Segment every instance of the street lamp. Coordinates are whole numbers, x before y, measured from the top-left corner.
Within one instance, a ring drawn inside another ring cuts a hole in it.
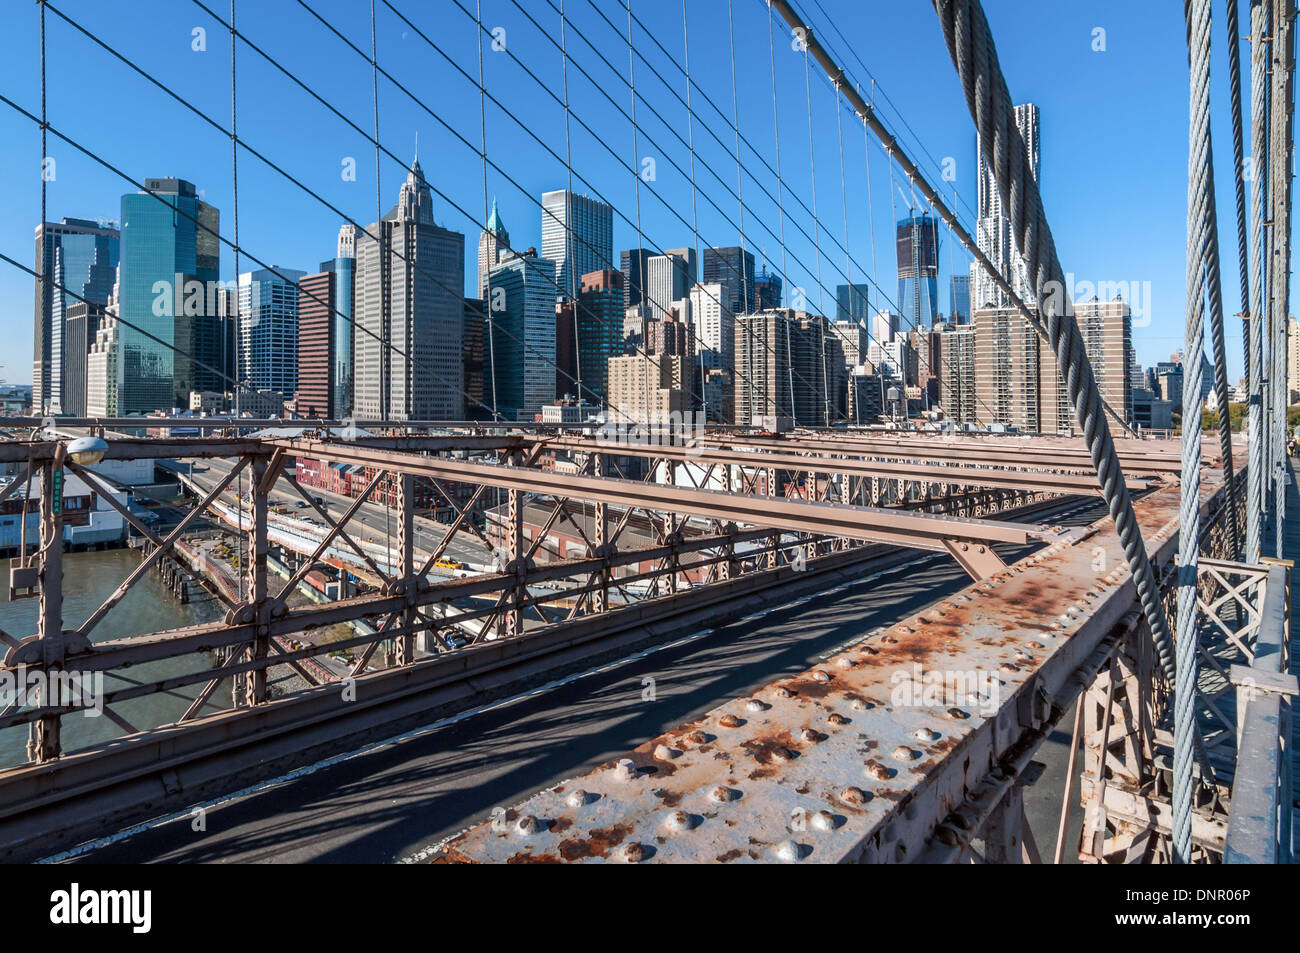
[[[97,464],[102,461],[107,451],[108,445],[104,439],[96,436],[87,436],[72,440],[67,445],[67,454],[73,462],[79,465],[86,466]]]

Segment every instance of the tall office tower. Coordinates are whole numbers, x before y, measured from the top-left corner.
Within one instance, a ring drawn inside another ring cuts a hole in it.
[[[117,313],[114,301],[110,300],[94,341],[90,346],[87,358],[87,384],[86,415],[92,417],[111,417],[120,415],[119,385],[120,379],[120,357]]]
[[[993,171],[983,157],[982,144],[977,141],[978,181],[977,222],[977,245],[1006,279],[1022,301],[1033,302],[1034,298],[1026,263],[1017,251],[1009,214],[998,188]],[[1039,109],[1032,103],[1013,107],[1013,114],[1025,148],[1024,159],[1037,181],[1040,170],[1039,129]],[[971,304],[973,310],[1008,308],[1010,301],[979,264],[972,262],[970,274]]]
[[[492,270],[490,277],[493,292],[485,338],[485,358],[490,353],[497,411],[508,420],[530,420],[556,398],[556,377],[553,365],[556,352],[556,262],[526,254],[508,258]]]
[[[339,234],[337,258],[321,262],[319,273],[305,276],[299,280],[298,313],[298,363],[296,405],[299,414],[337,419],[351,417],[352,369],[354,275],[356,226],[345,225]]]
[[[870,285],[866,284],[842,284],[837,286],[836,298],[837,302],[836,321],[841,322],[851,321],[864,322],[869,320],[872,314],[869,303]]]
[[[958,423],[974,423],[976,419],[975,372],[975,330],[973,326],[966,324],[947,328],[940,332],[943,339],[942,352],[944,359],[942,366],[941,406],[947,418]]]
[[[35,231],[35,269],[38,273],[35,286],[33,389],[32,405],[34,412],[63,413],[62,376],[66,359],[78,360],[78,355],[67,355],[64,343],[64,327],[70,307],[79,303],[79,297],[93,304],[104,305],[112,290],[119,258],[120,231],[93,221],[66,217],[59,223],[43,222]]]
[[[631,308],[644,304],[647,266],[648,260],[656,253],[646,248],[623,250],[620,254],[620,266],[624,279],[624,308]]]
[[[982,425],[996,424],[1015,428],[1026,433],[1038,433],[1041,429],[1040,398],[1040,354],[1038,335],[1018,312],[1010,309],[976,309],[973,315],[975,376],[976,422]]]
[[[898,315],[886,310],[880,310],[871,318],[870,344],[881,346],[891,341],[900,330],[900,321]]]
[[[693,284],[694,256],[692,250],[689,257],[680,253],[688,250],[668,250],[664,254],[651,256],[646,263],[645,296],[652,318],[663,319],[679,299],[686,298]]]
[[[736,375],[734,387],[735,423],[751,425],[755,417],[773,415],[790,416],[798,426],[822,426],[843,420],[847,397],[847,376],[843,353],[836,335],[826,332],[824,318],[788,309],[776,309],[736,317]]]
[[[542,234],[541,257],[556,262],[557,295],[566,298],[576,298],[581,275],[612,268],[613,254],[613,211],[612,206],[585,195],[577,195],[565,190],[542,193]]]
[[[1131,325],[1131,312],[1128,304],[1118,298],[1103,302],[1095,297],[1090,300],[1073,303],[1074,313],[1102,399],[1126,421],[1131,421],[1133,408]],[[1077,431],[1077,422],[1059,373],[1055,356],[1049,347],[1041,347],[1041,430],[1046,433],[1067,433]]]
[[[755,259],[753,253],[738,247],[704,248],[700,280],[701,284],[718,284],[723,289],[721,299],[732,315],[754,311]]]
[[[929,328],[936,322],[938,313],[938,242],[937,219],[927,213],[911,215],[897,223],[898,300],[905,328]]]
[[[501,220],[498,210],[496,197],[494,197],[486,226],[480,235],[478,247],[478,298],[486,300],[488,292],[487,284],[491,269],[499,263],[503,256],[510,253],[510,241],[509,234]]]
[[[577,301],[565,303],[570,344],[565,358],[571,362],[572,373],[568,379],[557,382],[557,397],[568,392],[603,406],[607,399],[608,385],[608,360],[623,353],[624,345],[623,331],[624,311],[622,303],[625,289],[622,272],[605,269],[582,275]],[[557,349],[561,330],[557,327]]]
[[[120,352],[116,359],[118,413],[125,415],[188,406],[190,391],[219,378],[221,386],[228,386],[229,367],[212,370],[173,350],[180,347],[196,357],[223,353],[226,324],[217,311],[220,255],[218,210],[200,199],[193,183],[175,178],[145,179],[146,191],[121,197],[120,267],[117,288],[119,315],[111,338]]]
[[[954,275],[950,276],[950,299],[949,324],[955,326],[969,324],[971,317],[970,305],[971,301],[969,275]]]
[[[847,365],[853,367],[861,364],[866,360],[869,343],[869,338],[864,320],[857,318],[839,319],[831,324],[830,328],[840,342]]]
[[[360,228],[351,224],[345,224],[340,228],[333,267],[338,291],[336,309],[333,319],[334,329],[333,414],[340,419],[352,416],[354,412],[354,374],[356,241]]]
[[[690,309],[698,347],[713,354],[711,367],[728,371],[734,370],[735,313],[728,302],[735,299],[729,298],[723,285],[706,281],[695,285],[690,292]]]
[[[915,328],[909,332],[910,343],[917,356],[918,367],[917,376],[917,384],[921,391],[920,397],[922,409],[930,409],[940,406],[943,355],[942,351],[943,337],[939,329],[944,327],[941,321],[933,329]]]
[[[765,266],[755,279],[755,311],[780,309],[782,302],[782,279],[777,275],[769,273]]]
[[[462,360],[465,395],[466,418],[470,420],[491,419],[492,396],[485,391],[485,369],[487,365],[485,358],[485,303],[483,299],[467,298],[464,303],[462,339]]]
[[[849,423],[856,426],[872,423],[882,415],[885,399],[883,378],[876,374],[869,373],[866,367],[859,365],[850,368],[847,386],[847,397],[846,416]]]
[[[400,190],[398,204],[356,238],[355,312],[358,329],[354,344],[355,415],[369,419],[460,419],[464,414],[462,348],[465,235],[434,224],[431,193],[417,158]]]
[[[611,358],[608,363],[608,391],[607,410],[609,419],[617,424],[642,423],[668,424],[682,421],[682,416],[689,407],[688,397],[676,382],[681,378],[684,360],[681,356],[639,353]]]
[[[99,328],[105,316],[105,304],[78,302],[67,308],[64,322],[63,337],[62,390],[62,412],[77,417],[87,416],[87,375],[89,351],[97,336]]]
[[[239,277],[239,337],[240,381],[254,390],[273,391],[289,397],[297,390],[298,281],[306,276],[304,271],[276,267],[242,273]],[[194,386],[192,390],[206,389]]]

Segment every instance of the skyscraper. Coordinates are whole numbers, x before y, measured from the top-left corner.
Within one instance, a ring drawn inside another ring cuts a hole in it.
[[[1017,253],[1010,217],[1006,210],[992,169],[984,159],[981,143],[977,142],[978,178],[978,196],[977,245],[1009,283],[1021,300],[1033,301],[1033,293],[1025,260]],[[1013,114],[1025,148],[1024,159],[1037,181],[1040,169],[1039,130],[1039,109],[1032,103],[1014,106]],[[1009,307],[1010,301],[978,263],[972,263],[970,284],[972,309]]]
[[[869,300],[870,288],[869,284],[861,284],[844,284],[838,285],[836,294],[837,306],[836,321],[841,322],[851,321],[866,322],[871,318],[871,312]]]
[[[112,290],[119,258],[119,230],[86,219],[65,218],[59,223],[43,223],[37,227],[35,240],[36,268],[33,382],[33,408],[38,414],[44,409],[54,414],[63,411],[63,367],[67,360],[77,361],[86,355],[66,354],[64,330],[70,308],[79,303],[77,295],[93,304],[104,305]]]
[[[611,268],[613,257],[613,211],[612,206],[585,195],[577,195],[564,189],[542,193],[542,236],[541,257],[556,262],[557,297],[576,298],[581,275]]]
[[[950,276],[950,325],[957,326],[968,324],[971,319],[971,310],[970,279],[969,275],[959,275],[955,274]]]
[[[354,343],[355,413],[360,417],[384,419],[458,419],[463,415],[462,350],[465,235],[434,224],[431,192],[416,158],[400,190],[398,203],[379,221],[357,235],[355,297],[357,332]]]
[[[731,300],[722,284],[709,282],[705,281],[697,284],[689,291],[692,319],[699,347],[712,353],[715,357],[709,366],[729,372],[734,371],[735,314],[730,305]]]
[[[623,352],[624,292],[622,272],[605,269],[583,275],[577,300],[566,304],[570,318],[576,326],[576,339],[571,333],[573,379],[560,382],[556,396],[569,393],[603,406],[608,398],[608,361]]]
[[[754,310],[755,259],[753,253],[738,247],[704,248],[700,280],[704,284],[719,284],[722,289],[722,299],[732,315],[746,313]]]
[[[904,326],[908,328],[929,328],[936,322],[938,313],[938,242],[937,219],[927,213],[911,215],[897,223],[897,258],[899,301]]]
[[[478,248],[478,298],[487,299],[487,282],[491,269],[498,264],[503,254],[507,254],[510,247],[509,234],[502,222],[498,211],[496,198],[492,203],[490,214],[485,229],[481,232]]]
[[[297,390],[298,281],[305,276],[305,272],[277,267],[244,273],[239,276],[239,336],[240,380],[254,390],[274,391],[290,398]]]
[[[750,425],[757,416],[779,415],[792,417],[796,425],[823,426],[844,420],[848,385],[844,355],[837,336],[826,332],[824,318],[787,309],[776,309],[736,317],[735,359],[737,372],[734,385],[735,424]]]
[[[755,311],[770,310],[780,308],[782,300],[782,280],[780,276],[768,272],[766,267],[755,277],[755,288],[756,296]]]
[[[493,293],[485,335],[485,361],[489,361],[493,372],[495,408],[506,419],[531,419],[556,397],[556,375],[553,365],[556,352],[556,323],[555,262],[531,254],[507,258],[492,271],[490,277]]]
[[[667,250],[662,255],[654,255],[647,260],[645,290],[651,318],[663,319],[672,308],[674,302],[686,298],[694,282],[694,255],[692,249],[689,258],[683,253],[688,250]]]
[[[340,231],[336,258],[322,262],[318,273],[299,279],[296,407],[300,414],[337,419],[351,417],[353,327],[350,322],[353,312],[355,248],[356,226],[346,225]]]
[[[623,250],[620,254],[620,266],[624,279],[624,309],[644,304],[645,297],[646,266],[648,261],[655,253],[649,249],[640,248]]]
[[[190,390],[203,389],[207,374],[221,379],[221,386],[228,386],[229,367],[216,374],[172,349],[179,346],[192,353],[198,341],[207,355],[221,354],[227,325],[218,311],[219,292],[225,287],[219,280],[219,210],[201,200],[193,183],[177,178],[145,179],[146,192],[124,195],[121,200],[121,259],[118,286],[118,321],[109,339],[120,352],[115,359],[117,414],[133,414],[188,405]]]

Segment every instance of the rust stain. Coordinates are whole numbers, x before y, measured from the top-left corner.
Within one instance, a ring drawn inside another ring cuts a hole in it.
[[[559,854],[567,861],[573,861],[585,858],[606,857],[610,849],[621,843],[632,832],[632,825],[620,822],[606,829],[593,829],[586,840],[575,838],[562,841],[558,846]]]

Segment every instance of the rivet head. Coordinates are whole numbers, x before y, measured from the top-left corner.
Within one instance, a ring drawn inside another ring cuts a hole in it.
[[[919,752],[907,746],[900,746],[894,749],[892,753],[893,757],[898,760],[907,761],[914,760],[919,757]]]
[[[536,833],[540,828],[540,823],[536,817],[532,815],[523,815],[516,820],[515,828],[517,833],[521,835],[530,835]]]
[[[805,728],[800,730],[799,734],[799,738],[802,742],[815,744],[822,740],[822,735],[814,729],[810,728]]]
[[[697,826],[699,819],[694,815],[682,810],[677,810],[668,814],[664,821],[664,825],[669,828],[674,830],[683,831],[689,830]]]
[[[853,710],[858,711],[868,710],[874,707],[873,703],[864,699],[858,698],[853,698],[850,705]]]
[[[809,817],[809,825],[814,829],[822,832],[835,830],[835,817],[829,812],[824,810],[820,810],[812,813]]]
[[[913,734],[917,739],[924,743],[932,743],[936,741],[941,737],[938,732],[928,728],[920,728]]]
[[[618,854],[624,862],[631,863],[639,863],[645,858],[645,849],[642,844],[635,842],[623,844]]]
[[[663,744],[659,744],[655,748],[653,753],[655,758],[659,760],[672,760],[680,756],[681,751]]]
[[[588,801],[590,796],[589,793],[581,789],[577,789],[568,793],[565,800],[568,807],[574,808],[584,806]]]
[[[869,795],[861,788],[854,786],[847,786],[840,793],[840,799],[844,802],[848,804],[857,806],[863,804],[869,799]]]
[[[946,713],[949,718],[956,720],[965,719],[969,717],[969,713],[960,708],[954,707],[946,709]]]
[[[840,668],[847,669],[854,667],[854,661],[847,656],[840,656],[836,661],[836,665]]]
[[[864,773],[873,779],[881,781],[888,780],[894,776],[893,770],[878,762],[873,761],[867,764],[864,769]]]
[[[622,781],[630,781],[635,779],[637,775],[637,771],[635,763],[630,759],[623,758],[619,760],[615,765],[613,770],[616,778]]]
[[[696,746],[706,744],[708,740],[707,735],[702,731],[698,730],[694,730],[683,736],[682,740],[689,744]]]
[[[741,793],[740,791],[721,785],[719,785],[712,790],[709,796],[712,801],[719,803],[726,803],[738,799]]]
[[[827,720],[828,724],[835,726],[842,726],[848,724],[850,720],[845,716],[838,713],[833,713],[828,716]]]
[[[769,704],[758,699],[754,698],[748,701],[746,705],[747,710],[754,712],[761,712],[766,710],[771,707]]]
[[[822,683],[829,682],[832,677],[830,674],[822,670],[815,670],[812,674],[813,680]]]
[[[794,753],[789,749],[782,746],[775,746],[770,751],[770,755],[773,760],[784,763],[794,760]]]
[[[795,692],[787,687],[781,686],[774,689],[774,695],[779,698],[786,699],[795,697]]]
[[[783,862],[796,862],[802,859],[802,852],[798,844],[791,840],[787,840],[776,845],[773,850],[777,859]]]
[[[728,713],[723,715],[719,719],[719,723],[722,727],[731,728],[741,727],[744,723],[744,720],[734,714]]]

